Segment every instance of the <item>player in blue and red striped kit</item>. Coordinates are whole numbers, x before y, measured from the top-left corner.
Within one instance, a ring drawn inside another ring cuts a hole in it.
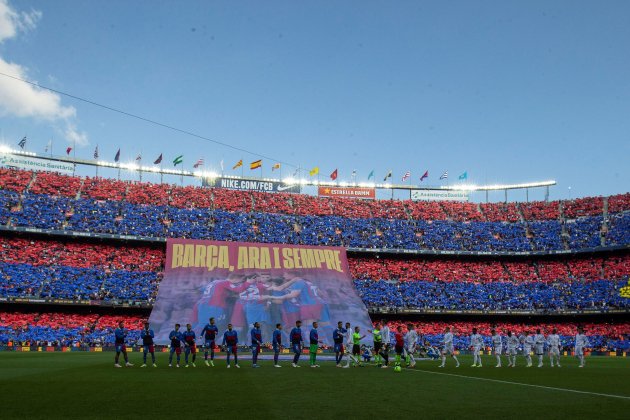
[[[282,348],[282,326],[279,322],[277,325],[276,323],[276,328],[273,333],[272,340],[272,344],[274,352],[274,367],[281,367],[278,362],[280,352]]]
[[[257,364],[258,357],[259,352],[260,353],[262,342],[262,335],[259,322],[255,322],[253,327],[250,333],[251,337],[252,347],[252,368],[257,368],[261,367]]]
[[[185,368],[189,367],[189,356],[192,352],[192,366],[196,367],[195,360],[196,362],[196,345],[195,341],[196,339],[196,335],[192,328],[192,324],[187,324],[187,328],[182,335],[184,341],[185,349],[185,364],[186,362]]]
[[[213,359],[214,361],[214,352],[216,337],[218,333],[218,329],[215,323],[215,318],[211,317],[209,320],[209,324],[206,324],[201,333],[205,338],[205,342],[204,346],[205,350],[204,357],[206,366],[214,366]],[[210,361],[208,361],[208,356],[209,350],[210,348]]]
[[[344,354],[344,347],[343,343],[346,336],[347,330],[343,328],[343,324],[340,320],[337,325],[337,329],[333,333],[333,337],[335,356],[336,366],[341,368],[341,361]]]
[[[144,328],[141,332],[141,337],[143,344],[143,363],[140,367],[146,367],[147,353],[151,353],[152,363],[152,367],[157,367],[156,363],[154,345],[154,331],[149,328],[149,322],[144,322]]]
[[[119,323],[119,328],[115,329],[114,333],[115,337],[115,347],[116,351],[115,362],[115,367],[119,368],[122,367],[119,363],[119,357],[122,352],[125,362],[125,366],[130,367],[134,364],[129,363],[126,349],[125,341],[128,333],[128,330],[124,328],[124,324],[121,320]]]
[[[177,362],[176,367],[180,368],[179,367],[180,360],[181,354],[181,341],[183,340],[182,333],[178,331],[180,328],[180,324],[175,324],[175,329],[170,332],[169,337],[171,341],[170,347],[169,362],[169,367],[172,367],[172,361],[174,352],[175,353]]]
[[[294,355],[292,366],[295,368],[300,366],[296,363],[298,363],[303,346],[303,338],[301,328],[301,322],[299,319],[296,323],[296,327],[292,329],[289,335],[290,340],[292,348]]]
[[[227,368],[230,368],[230,358],[231,354],[234,354],[235,368],[239,368],[237,356],[238,336],[237,332],[233,330],[232,324],[228,324],[228,330],[224,332],[222,345],[226,347],[227,361]]]

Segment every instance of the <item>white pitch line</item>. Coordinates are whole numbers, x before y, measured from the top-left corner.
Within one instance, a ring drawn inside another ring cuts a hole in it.
[[[473,379],[491,382],[516,385],[559,391],[591,395],[629,400],[630,400],[630,396],[626,396],[600,393],[570,389],[531,384],[507,381],[502,380],[455,374],[419,369],[412,369],[406,368],[404,370],[428,373],[432,374],[450,376],[469,379]]]

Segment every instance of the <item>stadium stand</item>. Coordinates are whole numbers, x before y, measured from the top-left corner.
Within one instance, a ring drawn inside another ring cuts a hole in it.
[[[558,311],[584,309],[606,312],[612,309],[624,309],[630,307],[630,301],[620,297],[619,290],[628,280],[630,256],[610,258],[565,258],[561,260],[485,261],[463,261],[455,259],[412,259],[349,257],[349,263],[352,277],[366,305],[376,308],[442,310],[497,310]],[[110,245],[60,242],[53,240],[28,240],[16,238],[0,238],[0,296],[87,300],[152,302],[156,294],[164,265],[164,252],[162,248],[143,246],[114,247]],[[261,220],[259,234],[274,236],[282,227],[268,225]],[[238,225],[238,218],[229,223]]]
[[[620,297],[620,288],[629,284],[630,255],[605,253],[543,258],[534,255],[518,259],[509,256],[519,252],[579,251],[608,246],[630,246],[630,194],[533,203],[490,203],[416,202],[408,200],[356,200],[281,193],[267,193],[132,182],[8,169],[0,169],[0,225],[6,228],[37,228],[42,230],[165,238],[172,237],[257,242],[339,246],[377,250],[405,250],[507,253],[508,258],[473,259],[418,257],[349,256],[349,263],[356,287],[367,306],[376,311],[517,311],[556,314],[565,311],[592,311],[604,313],[630,309],[630,299]],[[163,245],[141,245],[124,242],[97,244],[73,240],[27,239],[6,233],[0,240],[0,298],[61,299],[102,302],[153,303],[159,286],[165,259]],[[112,343],[112,329],[120,317],[46,312],[42,313],[0,313],[0,341],[95,345]],[[628,348],[628,324],[593,324],[586,327],[599,348]],[[418,323],[419,329],[430,343],[438,343],[445,323]],[[457,323],[459,345],[465,346],[471,323]],[[139,316],[122,317],[136,336],[143,320]],[[575,328],[575,324],[556,324],[567,343]],[[500,324],[500,328],[521,332],[530,326],[517,324]],[[487,335],[490,323],[475,323]]]
[[[206,189],[160,184],[129,182],[12,170],[3,170],[0,176],[7,183],[0,199],[0,223],[10,226],[153,237],[157,238],[176,237],[265,241],[313,245],[339,245],[356,248],[423,249],[440,251],[515,252],[587,249],[604,245],[627,245],[629,240],[627,211],[629,206],[628,194],[611,197],[607,220],[603,215],[603,198],[599,197],[547,203],[501,203],[481,204],[449,202],[419,202],[395,200],[364,201],[339,198],[323,198],[293,194],[234,191],[216,188]],[[266,224],[283,228],[274,234],[260,234],[259,227]]]

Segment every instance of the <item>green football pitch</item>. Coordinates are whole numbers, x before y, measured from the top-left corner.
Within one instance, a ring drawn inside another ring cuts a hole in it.
[[[252,369],[250,361],[242,358],[240,369],[226,369],[224,360],[215,361],[216,367],[208,368],[199,359],[196,368],[167,368],[167,354],[158,354],[158,368],[139,368],[141,357],[137,352],[130,355],[134,368],[113,368],[113,353],[31,353],[1,352],[0,357],[0,397],[2,418],[207,418],[219,416],[226,418],[310,418],[314,419],[391,418],[519,418],[558,419],[595,417],[603,419],[630,418],[630,358],[590,357],[582,370],[573,358],[563,358],[563,368],[525,368],[521,357],[517,368],[495,368],[492,357],[486,356],[484,368],[470,368],[471,357],[461,356],[462,366],[456,369],[449,358],[445,369],[439,369],[436,361],[419,361],[415,369],[404,369],[401,373],[369,366],[361,368],[337,369],[332,362],[323,362],[320,369],[310,369],[303,357],[300,369],[291,368],[289,361],[283,361],[283,368],[273,368],[270,361],[264,360],[260,369]]]

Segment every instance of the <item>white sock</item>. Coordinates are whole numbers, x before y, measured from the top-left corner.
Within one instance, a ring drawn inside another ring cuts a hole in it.
[[[454,360],[455,360],[457,365],[459,365],[459,362],[456,356],[454,355],[452,356]]]
[[[446,358],[447,357],[443,355],[441,359],[442,361],[442,365],[445,365]]]

